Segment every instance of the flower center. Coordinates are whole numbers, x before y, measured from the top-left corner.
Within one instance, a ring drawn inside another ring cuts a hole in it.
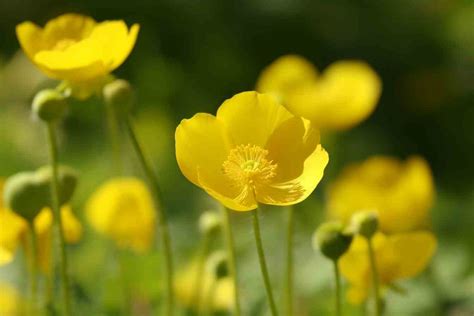
[[[67,38],[63,39],[62,39],[55,43],[53,50],[62,51],[66,50],[69,47],[77,43],[77,41],[73,39]]]
[[[266,159],[268,151],[258,146],[249,144],[245,145],[239,145],[231,150],[227,159],[222,165],[224,174],[230,179],[241,189],[245,196],[251,194],[255,194],[259,186],[270,183],[271,179],[275,177],[277,166],[273,161]]]

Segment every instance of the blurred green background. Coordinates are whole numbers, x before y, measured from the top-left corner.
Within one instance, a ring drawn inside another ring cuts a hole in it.
[[[188,118],[198,111],[214,113],[223,100],[239,92],[253,89],[260,71],[279,56],[290,53],[300,54],[310,60],[321,70],[334,61],[342,59],[361,59],[366,61],[382,76],[383,93],[375,113],[366,121],[352,130],[323,137],[322,142],[330,154],[330,162],[325,177],[312,196],[297,207],[296,232],[296,275],[299,315],[331,315],[332,304],[330,264],[311,250],[310,235],[324,217],[324,192],[327,185],[347,163],[362,160],[374,154],[392,155],[403,158],[416,153],[425,157],[433,170],[438,196],[433,211],[433,228],[439,239],[438,251],[429,270],[417,279],[403,282],[406,294],[389,294],[387,315],[474,315],[474,305],[474,125],[474,2],[467,0],[384,0],[380,1],[248,0],[235,1],[147,0],[92,0],[70,1],[42,0],[0,0],[0,177],[6,177],[18,171],[35,169],[47,161],[41,126],[32,120],[29,108],[32,96],[40,88],[51,84],[22,56],[15,35],[15,25],[27,19],[42,25],[49,19],[66,12],[75,12],[93,16],[96,20],[121,19],[142,25],[138,41],[133,53],[115,74],[130,81],[137,91],[139,104],[136,110],[138,132],[158,171],[170,219],[175,257],[178,266],[185,265],[195,250],[198,234],[196,221],[202,211],[215,207],[214,202],[181,175],[174,158],[174,130],[182,118]],[[78,169],[81,174],[81,184],[74,200],[74,211],[82,218],[83,203],[99,184],[112,175],[102,102],[95,97],[85,103],[71,104],[70,112],[61,129],[61,161]],[[82,242],[72,248],[72,268],[79,315],[119,315],[123,298],[111,247],[85,224],[87,232]],[[265,315],[265,302],[252,237],[250,216],[245,213],[233,214],[239,262],[239,277],[245,309],[255,315]],[[157,300],[160,285],[159,253],[141,257],[124,253],[127,281],[139,306],[141,297]],[[285,213],[282,209],[266,207],[263,214],[264,240],[277,295],[281,294]],[[0,278],[12,281],[21,280],[21,268],[16,264],[0,269]],[[128,174],[142,175],[133,152],[126,147]],[[147,315],[148,301],[137,308],[137,315]],[[354,315],[360,314],[359,308],[346,307]]]

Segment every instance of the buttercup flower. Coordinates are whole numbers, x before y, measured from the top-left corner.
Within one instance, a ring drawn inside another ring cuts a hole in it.
[[[379,232],[374,235],[373,241],[376,265],[380,282],[382,286],[388,286],[399,280],[414,277],[426,268],[435,252],[437,243],[434,235],[426,231],[419,231],[415,232],[403,233],[392,235],[385,235]],[[349,281],[350,287],[347,293],[347,297],[350,302],[354,304],[360,304],[367,298],[371,285],[371,273],[369,259],[367,252],[367,242],[364,237],[356,236],[348,252],[342,256],[339,263],[342,275]]]
[[[153,200],[151,195],[146,185],[141,180],[134,178],[114,178],[101,185],[90,198],[86,206],[87,217],[94,229],[115,241],[118,247],[125,248],[130,248],[138,252],[142,252],[147,250],[151,247],[154,238],[156,217]]]
[[[16,250],[22,241],[27,230],[28,225],[26,221],[21,217],[12,211],[5,208],[0,208],[0,266],[5,265],[11,262],[14,258]]]
[[[98,23],[92,18],[76,14],[65,14],[49,21],[43,28],[29,21],[19,24],[16,29],[17,37],[24,52],[33,63],[48,76],[52,78],[69,82],[83,90],[87,90],[92,86],[121,65],[127,58],[134,46],[139,30],[139,24],[134,24],[129,30],[124,21],[107,21]]]
[[[203,303],[207,298],[213,282],[217,282],[214,289],[214,297],[212,301],[212,308],[216,311],[231,311],[234,306],[234,283],[231,277],[226,277],[216,280],[214,275],[208,269],[204,269],[201,278],[201,283],[198,288],[199,290],[198,297],[196,297],[196,284],[198,269],[197,261],[192,261],[191,263],[176,274],[174,285],[177,300],[184,306],[195,310],[199,310],[203,308]]]
[[[352,60],[345,60],[336,62],[328,66],[320,77],[314,66],[303,58],[299,56],[290,55],[279,58],[263,71],[257,83],[257,91],[272,94],[282,101],[289,111],[312,121],[316,126],[327,129],[338,130],[347,129],[356,125],[367,118],[373,111],[379,99],[381,92],[381,82],[378,76],[370,66],[364,62]]]
[[[52,246],[53,220],[53,216],[52,211],[48,208],[44,208],[36,217],[34,221],[34,225],[37,236],[37,262],[40,269],[45,273],[50,273],[51,271]],[[82,225],[73,213],[71,208],[67,204],[61,208],[61,212],[63,227],[65,241],[69,244],[75,244],[81,239],[83,231]]]
[[[176,130],[176,155],[179,167],[187,179],[204,190],[227,207],[234,210],[245,211],[256,209],[258,203],[277,205],[291,205],[302,201],[311,194],[323,176],[324,169],[328,162],[327,152],[321,147],[318,132],[309,122],[290,113],[271,96],[254,92],[245,92],[236,95],[221,105],[216,116],[203,113],[196,114],[193,118],[182,120]]]
[[[375,156],[361,163],[351,165],[345,168],[335,182],[330,185],[327,197],[329,216],[349,223],[351,216],[357,212],[370,210],[377,213],[381,231],[388,233],[393,233],[429,227],[429,211],[433,203],[435,192],[433,180],[429,166],[423,158],[415,156],[409,158],[404,162],[393,158],[381,156]]]

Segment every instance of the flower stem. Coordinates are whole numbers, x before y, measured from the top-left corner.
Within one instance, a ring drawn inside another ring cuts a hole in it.
[[[287,226],[287,230],[286,243],[287,241],[286,250],[286,262],[285,285],[285,306],[286,312],[285,314],[289,316],[293,315],[293,243],[294,211],[293,206],[289,206],[287,210],[288,210]]]
[[[58,163],[56,127],[55,123],[52,122],[47,124],[50,161],[52,171],[51,192],[52,209],[54,214],[53,219],[54,228],[56,236],[56,244],[59,254],[58,258],[59,264],[61,288],[62,293],[63,313],[66,316],[70,315],[71,308],[69,288],[69,283],[67,269],[67,259],[65,247],[63,227],[62,222],[62,218],[60,210],[60,192],[58,176]]]
[[[194,300],[199,311],[200,310],[201,304],[202,281],[204,273],[204,268],[208,253],[211,239],[209,232],[205,232],[200,242],[197,258],[198,261],[197,264],[195,279],[193,291]]]
[[[165,309],[164,315],[168,316],[173,315],[174,306],[173,285],[173,270],[171,246],[170,236],[166,214],[163,206],[161,192],[158,182],[149,162],[145,157],[144,153],[135,133],[131,119],[130,117],[125,120],[125,126],[128,134],[132,142],[133,147],[139,159],[140,163],[151,186],[154,193],[157,214],[158,226],[162,244],[164,258],[165,282],[166,286]]]
[[[333,260],[334,271],[335,283],[335,306],[336,316],[341,316],[342,314],[341,295],[340,274],[340,273],[337,260]]]
[[[381,316],[382,314],[382,309],[380,297],[378,272],[376,264],[374,251],[373,246],[372,238],[367,238],[368,248],[368,252],[370,263],[371,272],[372,278],[373,296],[375,307],[375,315],[377,316]]]
[[[229,261],[228,262],[230,275],[234,283],[234,316],[240,316],[241,314],[239,295],[238,279],[236,265],[235,245],[234,244],[232,229],[231,225],[230,218],[229,210],[223,206],[221,207],[222,217],[223,229],[227,246],[227,249]]]
[[[29,312],[32,315],[36,314],[38,306],[37,305],[37,276],[38,278],[37,271],[37,248],[36,233],[34,229],[34,225],[32,222],[29,226],[29,248],[27,256],[28,258],[28,266],[29,288]]]
[[[112,149],[113,161],[115,173],[119,175],[122,173],[123,163],[121,152],[121,139],[120,134],[119,121],[116,113],[112,104],[105,102],[106,114],[108,132],[111,144]]]
[[[264,252],[261,237],[259,220],[258,215],[258,208],[252,211],[253,225],[256,244],[262,276],[264,281],[266,292],[272,315],[274,316],[278,315],[273,295],[270,281]]]

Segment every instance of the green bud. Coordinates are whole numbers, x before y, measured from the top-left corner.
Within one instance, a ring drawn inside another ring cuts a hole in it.
[[[58,178],[60,189],[60,205],[68,203],[71,199],[76,189],[78,176],[76,171],[69,167],[65,166],[59,166],[58,171]],[[52,180],[52,171],[51,166],[44,166],[36,171],[37,176],[43,179],[45,182],[50,183]],[[52,204],[48,202],[48,205]]]
[[[7,207],[26,219],[27,221],[32,222],[41,209],[47,205],[49,201],[50,193],[49,183],[42,178],[37,176],[34,172],[21,172],[8,178],[5,184],[4,191],[4,200]]]
[[[103,95],[106,103],[112,106],[116,110],[118,114],[128,114],[131,110],[134,104],[134,95],[133,90],[131,86],[128,81],[121,79],[117,79],[105,85],[103,89]]]
[[[206,211],[200,216],[199,221],[199,229],[202,234],[210,234],[217,231],[220,227],[221,223],[221,220],[220,215],[213,211]]]
[[[355,234],[359,234],[367,238],[371,238],[375,233],[378,229],[379,224],[378,220],[378,216],[375,212],[371,211],[363,211],[365,212],[360,212],[353,215],[351,219],[351,231]]]
[[[344,232],[342,223],[336,222],[327,222],[319,226],[317,230],[313,236],[313,245],[314,249],[319,249],[323,254],[323,255],[332,260],[338,260],[349,248],[351,244],[353,237],[352,235]]]
[[[208,259],[207,262],[207,266],[206,266],[208,270],[216,279],[220,279],[229,276],[229,272],[227,258],[226,254],[222,251],[217,251],[213,253],[212,253]]]
[[[56,121],[62,118],[67,108],[67,104],[65,96],[59,92],[53,89],[46,89],[38,92],[33,100],[32,107],[34,115],[43,121],[48,122]]]
[[[52,177],[51,168],[49,167],[43,167],[34,172],[22,172],[8,178],[5,184],[4,191],[4,198],[6,206],[31,222],[44,207],[51,207],[51,185]],[[63,205],[69,202],[75,190],[77,183],[77,176],[75,171],[68,167],[60,166],[58,170],[58,174],[60,190],[60,204]]]

